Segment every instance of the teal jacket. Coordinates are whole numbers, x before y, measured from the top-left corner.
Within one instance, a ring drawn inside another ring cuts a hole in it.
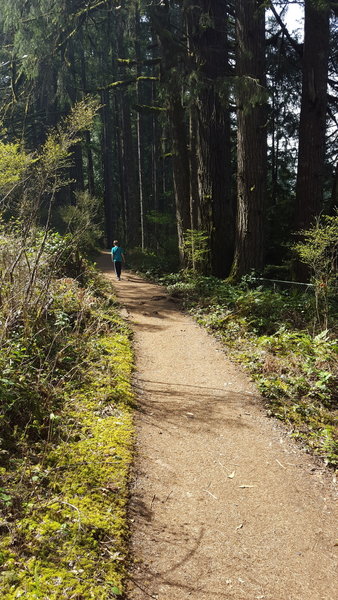
[[[124,250],[120,247],[118,246],[114,246],[111,250],[112,256],[112,260],[115,262],[122,262],[122,255],[124,254]]]

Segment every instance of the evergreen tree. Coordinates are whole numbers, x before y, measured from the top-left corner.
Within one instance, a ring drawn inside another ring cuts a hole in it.
[[[304,45],[302,64],[302,94],[299,133],[299,142],[298,165],[296,195],[297,208],[296,217],[296,229],[305,229],[309,227],[315,215],[319,214],[323,206],[323,196],[325,164],[325,144],[327,101],[327,90],[329,47],[329,2],[314,0],[305,0]]]
[[[233,259],[233,224],[231,182],[231,141],[230,137],[229,86],[227,79],[230,74],[227,33],[227,8],[225,0],[218,0],[212,3],[203,0],[197,1],[185,2],[190,54],[193,61],[193,73],[190,78],[195,82],[195,91],[196,139],[196,150],[198,162],[198,176],[200,227],[208,236],[210,245],[210,265],[212,274],[222,277],[228,274]]]
[[[265,4],[254,0],[238,0],[236,7],[237,52],[237,64],[236,68],[238,113],[237,114],[237,194],[238,207],[236,229],[236,241],[234,262],[232,268],[232,277],[237,278],[247,273],[252,269],[261,270],[264,263],[264,240],[266,185],[267,112],[266,107],[265,70]]]

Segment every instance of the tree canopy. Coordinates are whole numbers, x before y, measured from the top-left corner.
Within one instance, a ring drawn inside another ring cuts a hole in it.
[[[141,0],[63,0],[57,3],[52,0],[1,0],[0,36],[1,68],[0,104],[4,151],[11,155],[15,164],[16,146],[33,153],[44,145],[49,134],[77,103],[89,95],[101,105],[91,131],[85,131],[71,149],[72,159],[68,167],[68,185],[58,192],[52,212],[53,226],[60,228],[60,211],[75,204],[78,190],[100,198],[104,224],[101,241],[108,247],[115,236],[123,240],[124,246],[145,248],[172,257],[172,264],[188,266],[187,235],[193,248],[201,238],[207,249],[194,267],[220,277],[238,279],[252,270],[268,273],[267,264],[277,268],[290,263],[290,234],[309,227],[320,213],[332,214],[337,206],[337,97],[337,4],[328,0],[306,0],[297,4],[304,9],[303,31],[295,30],[287,14],[292,2],[246,0],[194,0],[154,0],[146,3]],[[290,269],[289,277],[307,278],[305,272]]]

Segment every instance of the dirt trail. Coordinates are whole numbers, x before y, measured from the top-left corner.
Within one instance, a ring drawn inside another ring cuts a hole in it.
[[[135,332],[135,342],[139,407],[136,420],[138,436],[135,480],[132,491],[131,514],[133,521],[132,547],[135,560],[128,600],[146,600],[151,597],[160,600],[333,600],[337,598],[337,506],[335,502],[335,478],[318,463],[299,449],[276,422],[266,417],[255,388],[238,366],[229,362],[218,343],[179,309],[160,287],[148,283],[129,271],[114,287]],[[107,255],[102,258],[101,267],[109,277],[113,277],[110,259]]]

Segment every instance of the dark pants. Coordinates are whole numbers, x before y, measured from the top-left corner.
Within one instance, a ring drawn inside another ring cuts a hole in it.
[[[120,261],[114,261],[114,265],[117,278],[121,276],[122,262]]]

